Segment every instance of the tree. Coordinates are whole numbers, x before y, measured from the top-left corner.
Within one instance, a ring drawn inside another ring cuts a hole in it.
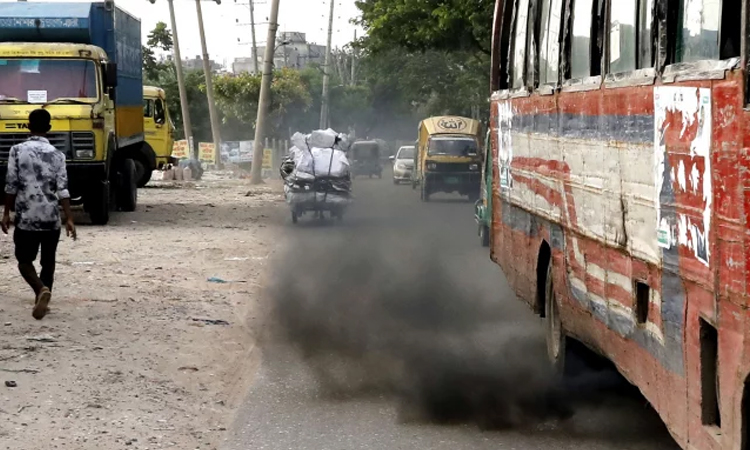
[[[261,81],[261,75],[246,73],[242,73],[238,75],[223,75],[215,78],[215,94],[217,105],[225,117],[224,123],[243,127],[241,132],[237,129],[230,129],[228,133],[236,135],[238,139],[247,139],[255,125]],[[269,109],[268,136],[282,137],[288,135],[288,128],[296,125],[295,120],[308,112],[312,101],[309,85],[305,84],[299,71],[285,68],[275,71],[271,89],[271,104]]]
[[[168,28],[166,23],[161,21],[156,24],[155,28],[151,31],[147,37],[147,45],[151,48],[157,48],[165,52],[170,52],[174,45],[171,29]]]
[[[495,0],[356,0],[356,4],[362,14],[358,22],[367,30],[368,36],[362,40],[370,50],[382,50],[397,47],[413,51],[433,50],[478,52],[489,55],[491,48],[492,19],[494,12]]]

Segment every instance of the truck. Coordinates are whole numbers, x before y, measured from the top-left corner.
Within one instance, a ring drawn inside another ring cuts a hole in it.
[[[113,1],[80,3],[50,2],[31,3],[23,2],[0,3],[0,181],[4,182],[10,148],[28,138],[28,114],[38,108],[46,109],[52,116],[52,127],[47,136],[51,144],[65,154],[72,202],[83,206],[93,224],[104,225],[108,223],[111,210],[134,211],[137,205],[138,164],[148,167],[155,165],[155,154],[145,143],[144,131],[141,32],[140,21],[115,5]]]
[[[143,91],[144,130],[146,138],[147,154],[153,153],[156,157],[152,165],[147,165],[140,161],[136,161],[137,171],[137,187],[144,187],[150,180],[154,169],[162,170],[178,163],[177,159],[172,156],[175,128],[170,118],[165,91],[161,87],[151,86],[144,86]]]

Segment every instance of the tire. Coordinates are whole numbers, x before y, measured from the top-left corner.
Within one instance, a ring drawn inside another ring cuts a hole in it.
[[[295,224],[299,223],[298,222],[298,214],[294,211],[292,211],[291,214],[292,223]]]
[[[564,332],[560,315],[559,303],[554,292],[553,269],[553,264],[550,259],[547,270],[545,289],[545,327],[546,343],[548,358],[555,371],[561,375],[566,373],[567,339]]]
[[[137,188],[142,188],[146,186],[150,180],[152,176],[153,171],[147,170],[144,164],[140,161],[134,159],[136,170]]]
[[[136,210],[137,204],[137,193],[136,164],[134,160],[130,159],[123,160],[120,168],[120,172],[117,203],[120,210],[126,212],[131,212]]]
[[[396,179],[394,177],[393,182],[394,185],[398,185],[401,183]]]
[[[109,182],[103,182],[98,189],[92,187],[92,192],[84,197],[84,207],[88,213],[92,224],[99,226],[107,225],[109,221],[110,201]]]
[[[489,229],[490,228],[485,225],[480,225],[479,228],[479,237],[482,247],[489,247],[490,243],[490,233]]]
[[[416,190],[417,184],[415,180],[412,180],[411,182],[411,186],[413,190]]]

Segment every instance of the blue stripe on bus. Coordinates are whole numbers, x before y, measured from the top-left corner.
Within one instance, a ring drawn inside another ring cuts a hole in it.
[[[518,132],[546,134],[557,137],[582,139],[611,140],[630,143],[652,143],[654,138],[654,115],[599,115],[597,116],[561,113],[541,114],[517,115],[513,117],[513,130]]]

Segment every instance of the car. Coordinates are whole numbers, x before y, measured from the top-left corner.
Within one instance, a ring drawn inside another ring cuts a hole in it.
[[[393,180],[394,184],[399,184],[403,182],[410,182],[414,164],[415,146],[401,146],[395,156],[391,156],[390,158],[393,162]]]

